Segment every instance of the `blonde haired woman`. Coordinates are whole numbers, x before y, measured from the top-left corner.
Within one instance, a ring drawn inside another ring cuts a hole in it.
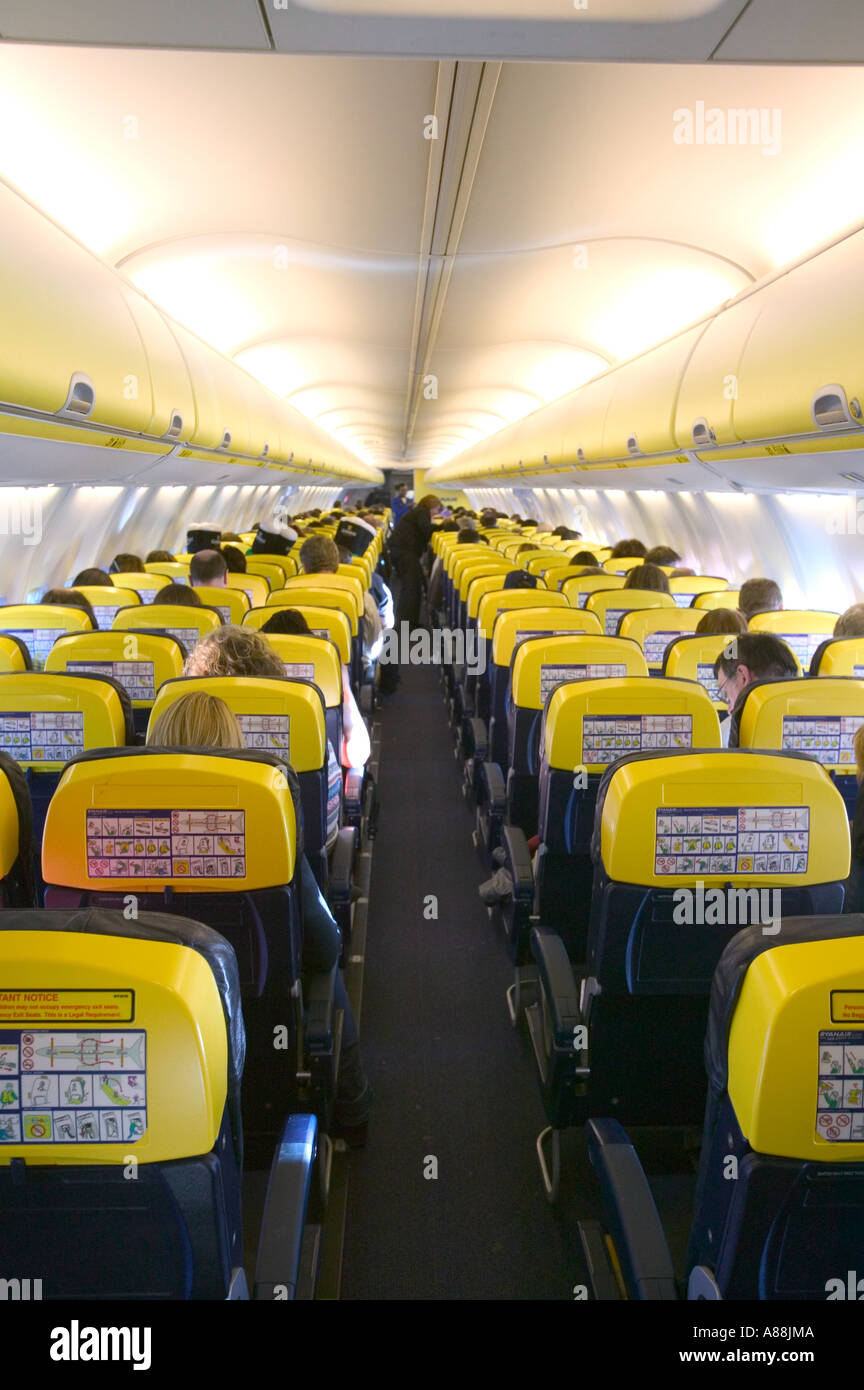
[[[157,719],[148,735],[148,745],[167,748],[245,749],[242,731],[235,715],[223,699],[203,692],[193,692],[179,696]],[[335,1115],[338,1133],[352,1147],[363,1147],[373,1093],[364,1072],[360,1056],[357,1029],[341,970],[337,970],[334,994],[335,1006],[343,1011],[343,1032]],[[319,888],[305,854],[300,854],[300,871],[303,930],[303,969],[311,973],[328,972],[339,959],[342,946],[341,933]]]

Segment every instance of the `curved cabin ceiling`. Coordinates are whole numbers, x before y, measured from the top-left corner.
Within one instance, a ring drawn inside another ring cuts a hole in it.
[[[864,138],[864,90],[857,68],[465,62],[13,45],[0,46],[0,175],[165,309],[316,421],[371,465],[434,465],[688,325],[753,283],[864,217],[864,187],[857,175]],[[707,16],[716,5],[657,0],[655,11]]]

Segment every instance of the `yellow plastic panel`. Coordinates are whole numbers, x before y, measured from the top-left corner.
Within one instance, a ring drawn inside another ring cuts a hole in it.
[[[727,711],[726,702],[719,697],[717,680],[714,674],[714,662],[734,638],[734,634],[695,634],[690,637],[684,637],[674,642],[667,650],[663,672],[665,676],[697,681],[703,687],[718,710]]]
[[[264,574],[271,582],[271,588],[282,587],[287,579],[297,574],[298,570],[297,561],[291,556],[275,555],[265,552],[261,552],[253,557],[247,557],[247,569],[254,573]],[[276,572],[281,572],[282,577],[281,581],[269,572],[275,568]],[[261,564],[268,567],[266,572],[260,568]]]
[[[364,610],[364,586],[362,580],[356,575],[349,576],[336,573],[304,574],[286,578],[282,591],[276,591],[267,602],[274,601],[291,593],[294,588],[311,584],[318,588],[332,589],[341,593],[351,594],[355,600],[355,610],[358,617],[362,617]]]
[[[633,589],[615,591],[601,590],[589,595],[586,604],[586,610],[596,613],[607,636],[616,636],[618,621],[624,613],[632,610],[654,608],[675,609],[675,603],[671,595],[657,591]]]
[[[603,443],[606,415],[614,390],[614,377],[610,373],[582,386],[575,395],[565,398],[566,408],[561,410],[561,428],[562,442],[560,456],[562,460],[590,465],[596,465],[604,460]]]
[[[189,561],[176,560],[163,562],[145,562],[145,571],[151,575],[165,577],[169,582],[173,580],[182,581],[188,579],[189,569]]]
[[[463,572],[462,578],[465,582],[465,592],[463,601],[467,604],[467,615],[469,620],[476,619],[482,598],[488,593],[502,591],[504,576],[510,571],[500,568],[489,573],[485,566],[483,569],[473,569]],[[460,580],[460,598],[462,598],[461,585]]]
[[[175,639],[155,633],[137,632],[105,632],[62,635],[55,643],[46,661],[46,672],[90,673],[109,676],[119,681],[128,692],[134,708],[145,708],[152,704],[157,690],[164,681],[177,677],[182,673],[183,658],[181,650]]]
[[[641,678],[586,678],[559,686],[550,700],[544,728],[544,755],[548,766],[569,770],[583,767],[590,773],[602,772],[611,762],[629,753],[648,751],[662,752],[695,747],[720,747],[720,730],[717,714],[701,687],[694,684],[648,677],[647,669],[637,673]],[[602,638],[601,643],[622,642],[627,639]],[[624,652],[619,659],[626,662]]]
[[[515,562],[520,569],[524,569],[532,575],[539,577],[554,565],[560,563],[561,552],[550,550],[535,552],[526,552],[521,556],[515,556]]]
[[[217,586],[195,585],[195,590],[204,605],[218,611],[223,623],[241,625],[245,614],[251,606],[247,595],[241,589]]]
[[[533,637],[520,644],[513,663],[511,698],[516,707],[541,710],[557,686],[577,681],[595,681],[627,676],[648,676],[643,656],[634,642],[618,638],[608,638],[597,634],[569,636]]]
[[[268,591],[283,587],[286,575],[285,570],[280,566],[271,561],[262,561],[255,557],[247,556],[247,575],[253,575],[263,577],[268,581],[269,587]]]
[[[290,884],[294,875],[296,831],[293,801],[284,771],[276,766],[232,757],[178,752],[87,760],[67,768],[49,805],[43,838],[42,865],[45,883],[79,889],[119,891],[126,888],[160,891],[168,883],[179,892],[231,892]]]
[[[76,933],[25,931],[2,933],[0,961],[5,997],[2,1025],[5,1031],[26,1033],[44,1070],[38,1076],[40,1105],[27,1112],[3,1111],[16,1116],[19,1141],[0,1145],[0,1164],[16,1159],[43,1165],[119,1165],[132,1153],[142,1163],[159,1163],[209,1153],[217,1141],[226,1101],[228,1046],[224,1014],[212,968],[197,951],[171,943]],[[35,1073],[14,1075],[25,1102]],[[80,1109],[81,1093],[98,1104]],[[74,1096],[75,1105],[63,1106],[67,1095]],[[16,994],[23,1000],[16,1018]]]
[[[740,589],[727,589],[723,590],[714,590],[697,595],[693,602],[693,607],[702,611],[720,608],[737,609],[740,601]]]
[[[3,674],[0,678],[0,746],[24,767],[40,771],[59,771],[74,756],[92,748],[125,746],[125,723],[120,698],[114,687],[105,682],[63,674],[23,672]]]
[[[130,287],[121,284],[121,293],[136,324],[144,345],[152,392],[150,421],[143,427],[148,434],[160,437],[168,435],[173,416],[179,415],[183,423],[179,433],[170,437],[172,445],[188,440],[194,432],[196,419],[193,387],[186,364],[177,342],[160,311],[147,298]]]
[[[28,666],[26,651],[18,641],[4,633],[0,638],[0,672],[17,672],[27,670]]]
[[[131,590],[139,596],[141,602],[152,602],[154,595],[171,581],[167,575],[144,572],[128,572],[111,576],[112,584],[120,590]]]
[[[10,872],[19,856],[19,842],[20,832],[18,811],[11,787],[5,774],[0,774],[0,877],[5,878]]]
[[[0,632],[8,632],[19,637],[27,647],[34,670],[41,670],[57,636],[65,632],[79,632],[92,630],[89,618],[81,608],[50,605],[31,604],[25,605],[9,605],[0,607]]]
[[[602,858],[608,875],[617,881],[672,887],[733,882],[805,885],[843,880],[848,876],[850,859],[849,825],[843,799],[823,769],[808,759],[743,750],[636,761],[614,770],[603,807],[601,838]],[[777,849],[756,838],[774,835]]]
[[[238,369],[184,327],[172,321],[170,326],[180,348],[193,384],[195,403],[195,425],[193,434],[183,430],[192,454],[196,448],[219,451],[226,431],[231,435],[230,445],[224,452],[226,461],[235,455],[244,453],[251,442],[247,404],[236,377]]]
[[[569,606],[563,595],[548,592],[542,593],[537,590],[500,589],[489,592],[481,599],[478,611],[477,622],[478,632],[488,640],[492,638],[494,626],[499,613],[517,609],[530,608],[565,609]]]
[[[324,706],[318,691],[310,686],[265,677],[204,677],[173,680],[160,686],[148,724],[148,740],[152,740],[155,723],[168,707],[184,695],[201,692],[222,699],[239,719],[246,748],[276,753],[287,758],[298,772],[319,770],[327,761]]]
[[[267,607],[295,607],[301,604],[308,606],[323,607],[331,607],[344,613],[350,623],[352,636],[357,637],[359,630],[359,616],[357,610],[356,596],[352,593],[315,583],[310,575],[308,582],[302,582],[292,587],[272,592],[267,601]]]
[[[312,634],[319,636],[327,635],[337,648],[341,662],[349,665],[351,658],[351,629],[350,620],[345,613],[334,607],[317,606],[298,603],[290,606],[305,618]],[[275,610],[271,605],[250,610],[244,617],[243,625],[252,627],[259,631],[273,615]],[[263,635],[269,639],[269,634]]]
[[[645,562],[643,557],[621,557],[613,559],[611,558],[602,562],[601,567],[611,575],[622,575],[626,576],[630,569],[643,565]]]
[[[499,579],[515,567],[508,560],[491,558],[487,560],[479,560],[474,563],[463,564],[455,568],[451,577],[454,587],[458,589],[460,601],[464,602],[468,600],[470,587],[474,580],[480,578],[493,577]]]
[[[691,352],[706,329],[704,324],[680,334],[618,369],[612,376],[613,389],[604,423],[601,457],[611,460],[625,460],[637,467],[641,456],[675,451],[677,447],[674,430],[676,399],[679,385]],[[634,455],[627,445],[632,436],[639,451]]]
[[[117,614],[112,627],[112,631],[126,631],[130,629],[164,631],[176,637],[188,653],[201,638],[222,625],[220,615],[212,609],[175,604],[160,604],[156,602],[136,608],[121,609]]]
[[[263,635],[285,665],[285,675],[290,679],[307,679],[312,681],[322,693],[326,708],[336,708],[341,706],[343,698],[342,671],[338,652],[331,640],[305,636],[273,633]]]
[[[781,637],[794,652],[802,668],[806,671],[816,649],[826,637],[833,635],[834,627],[839,617],[837,613],[803,610],[791,610],[787,609],[756,614],[749,620],[749,630],[753,632],[769,632]]]
[[[857,678],[864,678],[864,637],[860,638],[833,639],[821,656],[818,676],[825,677],[853,676]]]
[[[110,628],[116,614],[121,608],[141,606],[141,599],[134,589],[111,584],[106,586],[74,585],[76,592],[81,593],[92,606],[98,627],[103,630]]]
[[[544,572],[544,578],[548,588],[554,591],[561,589],[567,580],[578,577],[581,566],[562,565],[558,564],[547,568]]]
[[[864,681],[845,678],[815,678],[772,682],[759,685],[749,691],[741,711],[739,741],[741,747],[790,750],[805,753],[836,772],[854,773],[857,769],[852,737],[864,721]]]
[[[248,573],[229,573],[226,578],[228,588],[245,594],[248,601],[248,606],[264,606],[271,590],[268,581],[260,575]]]
[[[670,590],[678,607],[690,607],[696,596],[706,593],[728,590],[728,580],[719,577],[709,576],[683,576],[677,577],[668,572],[674,567],[661,567],[668,574]]]
[[[735,432],[741,440],[759,440],[784,435],[813,434],[815,448],[826,435],[815,426],[811,410],[814,395],[828,384],[844,388],[847,399],[864,400],[864,367],[860,347],[864,326],[864,284],[860,271],[864,236],[859,232],[824,251],[758,292],[760,312],[747,341],[739,370],[738,391],[733,410]],[[862,447],[864,435],[859,425],[852,447]]]
[[[694,632],[696,627],[704,615],[694,609],[676,609],[673,615],[667,608],[656,609],[651,608],[628,613],[620,622],[620,636],[632,638],[638,642],[644,653],[649,670],[659,670],[662,666],[666,647],[677,637]]]
[[[820,1163],[860,1164],[864,1157],[860,1063],[864,1053],[864,1020],[859,1003],[864,997],[864,937],[840,939],[828,937],[814,941],[778,945],[754,958],[747,971],[731,1023],[728,1052],[728,1090],[742,1132],[755,1152]],[[845,1269],[837,1273],[845,1281]]]
[[[623,588],[626,581],[624,577],[609,575],[605,576],[589,575],[563,581],[561,590],[565,595],[572,606],[582,608],[586,606],[588,598],[593,593],[604,590],[609,591]]]
[[[522,609],[500,614],[494,626],[492,657],[492,664],[509,667],[515,649],[530,636],[546,634],[583,634],[601,636],[600,623],[593,614],[566,608],[541,607]]]
[[[738,443],[733,422],[733,409],[745,344],[761,308],[759,294],[755,294],[715,315],[695,345],[687,363],[680,383],[675,410],[674,435],[678,448],[691,450],[695,447],[693,429],[697,422],[704,422],[704,427],[713,432],[718,445]],[[710,459],[716,456],[709,446],[698,450],[700,456]]]

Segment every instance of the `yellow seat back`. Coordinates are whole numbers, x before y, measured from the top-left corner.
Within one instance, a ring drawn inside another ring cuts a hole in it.
[[[692,748],[720,748],[721,742],[718,715],[701,687],[693,683],[646,676],[587,680],[559,685],[550,699],[546,713],[543,740],[544,757],[549,767],[601,772],[611,763],[629,753],[673,751]]]
[[[229,572],[226,578],[228,589],[244,593],[248,601],[248,606],[252,607],[265,605],[270,591],[270,584],[263,576],[246,572],[242,573],[235,573]]]
[[[662,667],[666,647],[679,636],[693,633],[704,615],[694,609],[676,609],[673,615],[667,608],[648,608],[629,612],[620,621],[619,634],[623,637],[630,637],[639,642],[650,671],[659,671]]]
[[[349,621],[352,637],[356,637],[359,632],[360,615],[355,594],[330,586],[313,584],[310,579],[308,583],[304,581],[271,593],[266,606],[271,608],[282,607],[294,608],[301,605],[335,609],[342,612]]]
[[[358,574],[350,576],[327,572],[318,574],[302,574],[289,578],[286,582],[283,589],[272,595],[268,602],[275,602],[279,595],[290,595],[294,589],[312,586],[318,588],[330,589],[341,594],[350,594],[354,600],[357,617],[362,617],[364,609],[364,583]]]
[[[175,638],[153,632],[100,632],[63,635],[58,639],[48,656],[45,667],[46,672],[66,672],[73,675],[90,674],[108,676],[118,681],[127,692],[134,708],[147,708],[152,704],[159,686],[165,681],[180,676],[183,664],[183,650]]]
[[[502,591],[504,578],[511,568],[508,564],[507,568],[501,567],[490,569],[485,566],[463,570],[460,579],[460,599],[465,602],[468,621],[477,619],[481,601],[485,595],[494,591]],[[464,595],[461,587],[464,582]]]
[[[493,665],[509,667],[514,651],[524,642],[534,636],[543,636],[587,634],[599,636],[601,632],[599,623],[593,614],[566,608],[540,606],[536,608],[517,609],[500,613],[494,626],[491,658]]]
[[[702,611],[719,608],[738,609],[740,600],[740,589],[714,590],[697,594],[692,606]]]
[[[91,621],[82,608],[35,604],[0,606],[0,631],[18,638],[26,647],[34,671],[43,669],[46,658],[58,636],[66,632],[92,631]]]
[[[858,638],[838,638],[830,640],[825,647],[820,660],[818,673],[819,677],[830,677],[851,676],[857,678],[864,678],[864,637]]]
[[[238,718],[246,748],[279,754],[289,760],[298,772],[319,770],[327,761],[324,707],[321,693],[311,686],[288,680],[259,677],[206,677],[173,679],[159,688],[148,726],[148,739],[152,740],[156,721],[176,701],[186,694],[203,692],[223,700]]]
[[[253,557],[247,557],[247,572],[253,561],[256,567],[252,572],[263,573],[257,566],[262,563],[277,569],[282,574],[282,585],[288,579],[298,574],[299,564],[297,559],[292,555],[275,555],[263,552]],[[299,545],[296,550],[299,555]],[[274,583],[272,587],[278,587]],[[270,577],[268,573],[265,577]]]
[[[147,573],[165,577],[170,581],[183,582],[188,579],[190,560],[180,560],[176,559],[172,561],[146,562],[144,568]],[[118,579],[126,577],[119,574]]]
[[[723,711],[727,709],[726,702],[719,697],[717,678],[714,673],[714,663],[734,639],[734,634],[696,634],[675,639],[667,648],[661,672],[667,676],[698,681],[708,693],[716,708]]]
[[[269,561],[263,561],[256,557],[246,556],[247,563],[246,574],[258,576],[266,579],[271,590],[283,587],[286,577],[286,569],[282,566]]]
[[[589,595],[585,606],[587,610],[595,613],[600,620],[606,635],[613,636],[617,634],[619,622],[626,613],[636,610],[648,609],[675,608],[674,600],[671,595],[655,591],[634,589],[619,591],[597,591]]]
[[[569,580],[564,580],[561,586],[561,590],[567,598],[571,606],[585,608],[589,597],[596,592],[611,591],[618,589],[623,589],[626,577],[610,575],[606,576],[590,575],[588,576],[577,576]]]
[[[518,567],[535,576],[541,577],[550,567],[560,565],[562,558],[562,551],[552,549],[542,549],[537,552],[525,552],[523,556],[516,556],[516,562]]]
[[[807,671],[816,648],[829,636],[833,635],[834,627],[839,617],[838,613],[804,610],[780,610],[755,614],[750,620],[748,626],[750,631],[772,633],[780,637],[793,650],[803,669]]]
[[[321,691],[327,708],[336,708],[342,704],[343,694],[341,663],[338,650],[329,638],[284,634],[266,633],[264,638],[274,649],[284,665],[285,676],[290,679],[310,679]]]
[[[245,591],[232,587],[209,586],[195,585],[195,590],[204,605],[218,612],[224,624],[241,625],[245,614],[251,605]]]
[[[0,747],[24,767],[39,771],[57,772],[72,758],[92,748],[124,747],[127,740],[126,718],[120,696],[109,682],[86,676],[33,671],[0,675]]]
[[[597,634],[583,635],[575,634],[571,636],[532,637],[519,644],[513,660],[511,695],[513,706],[541,710],[552,692],[560,685],[577,681],[634,676],[647,677],[648,673],[644,659],[636,643],[620,638],[610,638]],[[499,621],[494,640],[497,640]]]
[[[740,713],[739,742],[741,747],[790,750],[805,753],[834,772],[855,773],[856,763],[853,742],[855,732],[864,722],[864,681],[845,678],[815,678],[765,682],[749,687]]]
[[[3,633],[0,637],[0,672],[22,671],[31,669],[30,657],[27,647],[21,639]]]
[[[121,590],[135,591],[143,604],[153,602],[158,591],[172,582],[167,574],[151,573],[146,571],[139,572],[127,572],[111,576],[112,585]]]
[[[295,611],[301,614],[305,619],[312,635],[332,641],[335,645],[341,662],[349,665],[351,658],[351,630],[350,619],[340,609],[296,603],[289,606]],[[251,610],[245,615],[243,625],[260,630],[273,615],[274,609],[271,605]],[[270,634],[262,634],[269,640]]]
[[[643,565],[646,561],[641,557],[621,557],[614,559],[610,558],[602,561],[602,568],[606,569],[610,574],[622,575],[626,576],[630,569]]]
[[[486,593],[480,600],[477,616],[477,630],[487,641],[492,638],[495,621],[500,613],[524,608],[543,609],[563,609],[569,606],[565,597],[560,594],[532,589],[499,589]]]
[[[134,589],[112,585],[102,586],[76,585],[74,590],[83,595],[92,606],[98,628],[105,630],[109,630],[117,613],[121,608],[141,606],[141,599]]]
[[[112,631],[125,631],[130,629],[163,631],[177,638],[187,655],[200,639],[222,625],[220,614],[210,608],[171,604],[154,603],[133,609],[120,609],[115,618]]]
[[[669,579],[670,590],[677,606],[685,608],[692,606],[696,596],[709,593],[723,592],[728,589],[728,579],[712,576],[683,576],[677,577],[670,574]]]

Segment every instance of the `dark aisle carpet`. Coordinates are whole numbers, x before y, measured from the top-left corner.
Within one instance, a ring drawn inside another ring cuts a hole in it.
[[[361,1029],[362,1050],[376,1093],[367,1149],[351,1155],[341,1297],[345,1299],[572,1299],[574,1285],[587,1283],[576,1219],[597,1214],[595,1191],[579,1134],[570,1133],[562,1146],[566,1176],[557,1210],[546,1204],[533,1144],[544,1123],[526,1031],[512,1030],[503,994],[512,977],[502,938],[496,935],[476,890],[486,873],[470,842],[473,816],[460,795],[461,767],[456,761],[437,669],[403,668],[401,689],[381,713],[380,824],[373,859]],[[424,917],[424,898],[437,897],[437,921]],[[437,1159],[437,1179],[423,1177],[433,1166]]]

